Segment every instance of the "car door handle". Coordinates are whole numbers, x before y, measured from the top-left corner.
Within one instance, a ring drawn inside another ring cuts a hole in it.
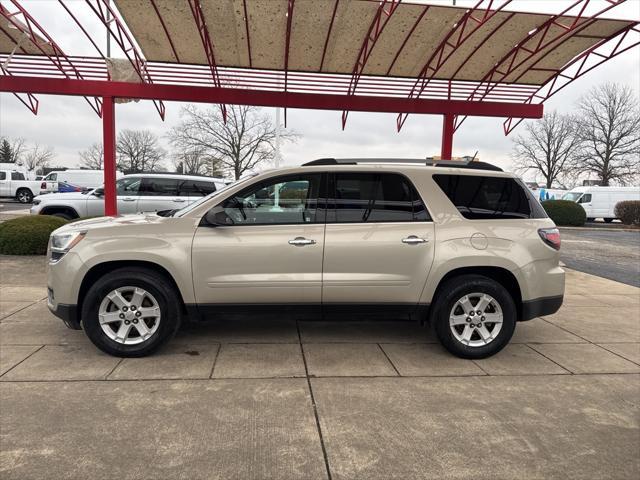
[[[418,237],[414,235],[411,235],[407,237],[402,239],[402,242],[406,244],[417,244],[426,243],[428,240]]]
[[[180,203],[182,203],[186,201],[185,199],[173,199],[173,202]]]
[[[136,200],[135,198],[127,197],[123,199],[123,201],[128,202],[132,202]]]
[[[287,241],[290,245],[299,246],[312,245],[316,243],[316,241],[311,239],[307,239],[303,237],[296,237],[295,239]]]

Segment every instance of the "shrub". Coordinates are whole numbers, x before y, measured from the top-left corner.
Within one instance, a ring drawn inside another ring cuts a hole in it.
[[[0,223],[0,254],[15,255],[45,255],[50,233],[68,222],[64,219],[45,215],[38,215],[36,216],[26,216],[13,219]]]
[[[582,226],[586,221],[586,212],[579,204],[568,200],[548,200],[541,203],[543,207],[551,219],[559,226]]]
[[[632,200],[628,201],[623,201],[619,202],[615,205],[614,212],[615,216],[621,220],[623,224],[628,225],[640,225],[640,201],[636,200]]]

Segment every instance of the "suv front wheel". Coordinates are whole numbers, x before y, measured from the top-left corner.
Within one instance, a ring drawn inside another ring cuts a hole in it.
[[[113,271],[100,278],[90,289],[83,303],[82,314],[83,327],[90,340],[99,348],[109,354],[122,357],[138,357],[150,354],[174,335],[180,325],[180,301],[172,285],[161,275],[154,271],[141,268],[127,268]]]
[[[510,340],[515,329],[516,317],[516,306],[509,292],[499,283],[487,277],[479,275],[466,275],[452,278],[440,289],[441,293],[436,302],[433,318],[436,333],[443,346],[450,352],[459,357],[471,359],[485,358],[499,352]]]

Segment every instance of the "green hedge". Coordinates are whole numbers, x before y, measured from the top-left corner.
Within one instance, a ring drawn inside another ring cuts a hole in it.
[[[551,219],[559,226],[583,226],[586,221],[586,212],[578,203],[567,200],[547,200],[542,202],[543,207]]]
[[[42,255],[46,254],[47,245],[51,232],[67,223],[67,220],[57,217],[42,215],[35,216],[26,216],[13,219],[0,223],[0,254],[13,255]]]
[[[624,201],[619,202],[615,205],[614,212],[615,216],[621,220],[623,224],[628,225],[640,225],[640,201],[634,200]]]

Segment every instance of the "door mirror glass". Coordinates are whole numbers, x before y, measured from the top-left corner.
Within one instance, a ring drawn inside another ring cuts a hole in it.
[[[205,216],[205,220],[208,225],[215,226],[230,226],[235,223],[231,217],[225,212],[224,208],[218,206],[208,211]]]

